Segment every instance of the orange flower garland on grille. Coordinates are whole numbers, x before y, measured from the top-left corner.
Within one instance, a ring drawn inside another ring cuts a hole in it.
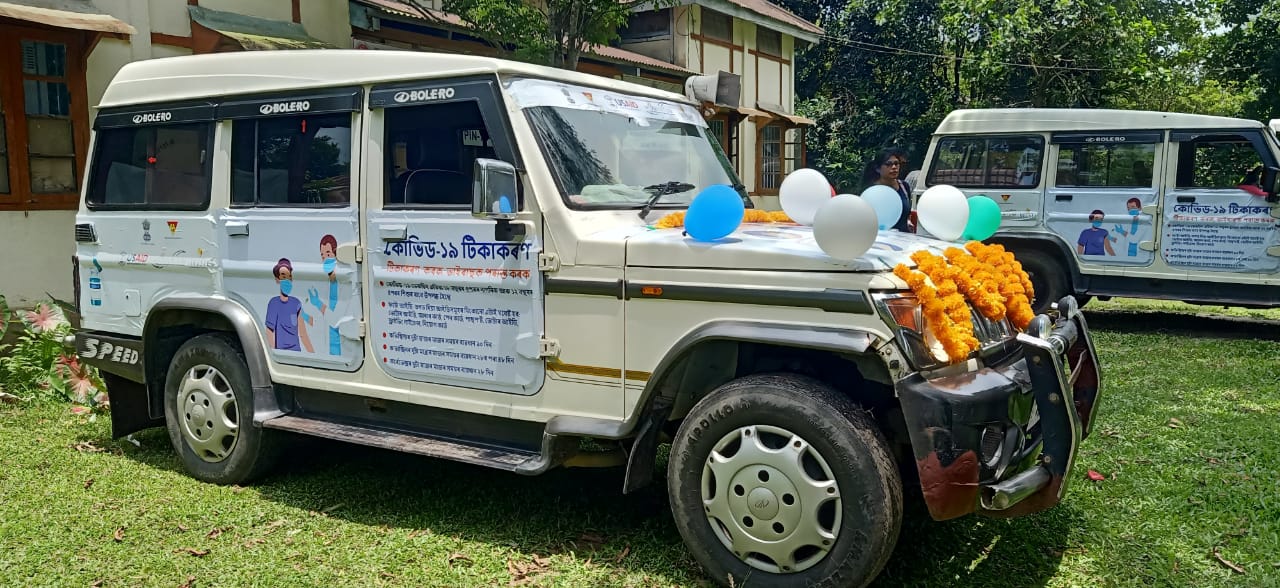
[[[1024,330],[1035,316],[1029,302],[1034,296],[1034,290],[1028,276],[1011,252],[1006,251],[1000,244],[986,245],[976,241],[971,241],[964,247],[979,260],[994,270],[994,275],[1000,279],[999,290],[1005,301],[1008,317],[1017,330]]]
[[[923,250],[910,255],[920,271],[913,271],[901,263],[894,268],[894,274],[906,281],[921,303],[922,313],[952,363],[962,361],[981,344],[974,336],[971,316],[966,300],[988,319],[997,321],[1008,318],[1019,331],[1024,330],[1034,316],[1029,300],[1034,294],[1029,277],[1011,253],[999,245],[986,245],[973,240],[965,245],[965,250],[953,247],[945,250],[943,258]]]
[[[894,274],[906,281],[920,301],[923,314],[949,359],[953,362],[962,360],[979,347],[979,342],[974,336],[970,314],[963,295],[959,294],[956,284],[949,276],[950,270],[944,259],[921,250],[911,256],[921,270],[914,272],[901,263],[894,268]]]

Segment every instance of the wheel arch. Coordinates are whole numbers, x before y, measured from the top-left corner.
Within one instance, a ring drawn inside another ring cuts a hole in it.
[[[667,424],[684,416],[693,405],[722,384],[745,375],[775,371],[790,371],[777,364],[787,361],[846,367],[853,366],[862,379],[849,378],[850,384],[840,388],[848,394],[853,390],[853,383],[870,381],[883,383],[886,394],[893,395],[888,368],[876,349],[885,338],[877,333],[862,329],[733,320],[703,323],[682,336],[668,351],[651,374],[631,416],[622,424],[619,437],[635,435],[635,442],[628,458],[624,494],[651,482],[658,437]],[[740,361],[762,353],[770,352],[772,364],[742,366]],[[807,374],[835,384],[820,374]]]
[[[165,375],[173,356],[184,341],[200,335],[213,332],[229,333],[239,345],[248,367],[254,399],[255,425],[265,413],[279,413],[274,395],[266,350],[255,320],[243,306],[224,298],[194,297],[170,297],[157,302],[148,314],[143,331],[146,378],[150,409],[154,417],[157,410],[162,419]]]

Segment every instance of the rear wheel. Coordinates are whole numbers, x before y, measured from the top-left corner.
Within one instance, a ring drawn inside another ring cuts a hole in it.
[[[1031,281],[1035,296],[1031,303],[1033,313],[1040,314],[1048,312],[1051,306],[1069,293],[1070,278],[1065,267],[1055,257],[1036,250],[1022,250],[1014,253],[1015,257],[1020,263]]]
[[[712,579],[722,584],[741,585],[745,582],[770,586],[865,586],[879,573],[895,545],[902,519],[902,483],[886,443],[868,413],[831,388],[813,379],[790,375],[749,376],[722,386],[698,403],[687,416],[672,445],[668,481],[673,513],[682,537]]]
[[[252,425],[253,410],[252,389],[247,366],[243,355],[233,337],[218,333],[198,336],[185,342],[174,355],[167,374],[165,390],[165,419],[170,438],[188,473],[200,480],[221,484],[231,484],[249,481],[263,474],[273,463],[278,452],[279,434]]]

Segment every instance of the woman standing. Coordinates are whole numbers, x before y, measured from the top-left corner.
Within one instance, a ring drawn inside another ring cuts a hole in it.
[[[899,194],[902,204],[902,212],[897,222],[889,228],[903,232],[912,232],[908,221],[910,216],[911,206],[910,198],[911,188],[907,183],[899,179],[902,167],[902,159],[897,150],[882,150],[868,163],[864,172],[864,190],[876,184],[884,185],[894,189]]]

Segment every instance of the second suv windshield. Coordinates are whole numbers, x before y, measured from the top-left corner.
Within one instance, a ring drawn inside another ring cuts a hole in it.
[[[697,111],[690,106],[537,80],[518,80],[510,86],[533,128],[549,166],[568,204],[580,208],[641,208],[654,197],[656,189],[664,193],[653,208],[684,207],[707,185],[737,183]]]

